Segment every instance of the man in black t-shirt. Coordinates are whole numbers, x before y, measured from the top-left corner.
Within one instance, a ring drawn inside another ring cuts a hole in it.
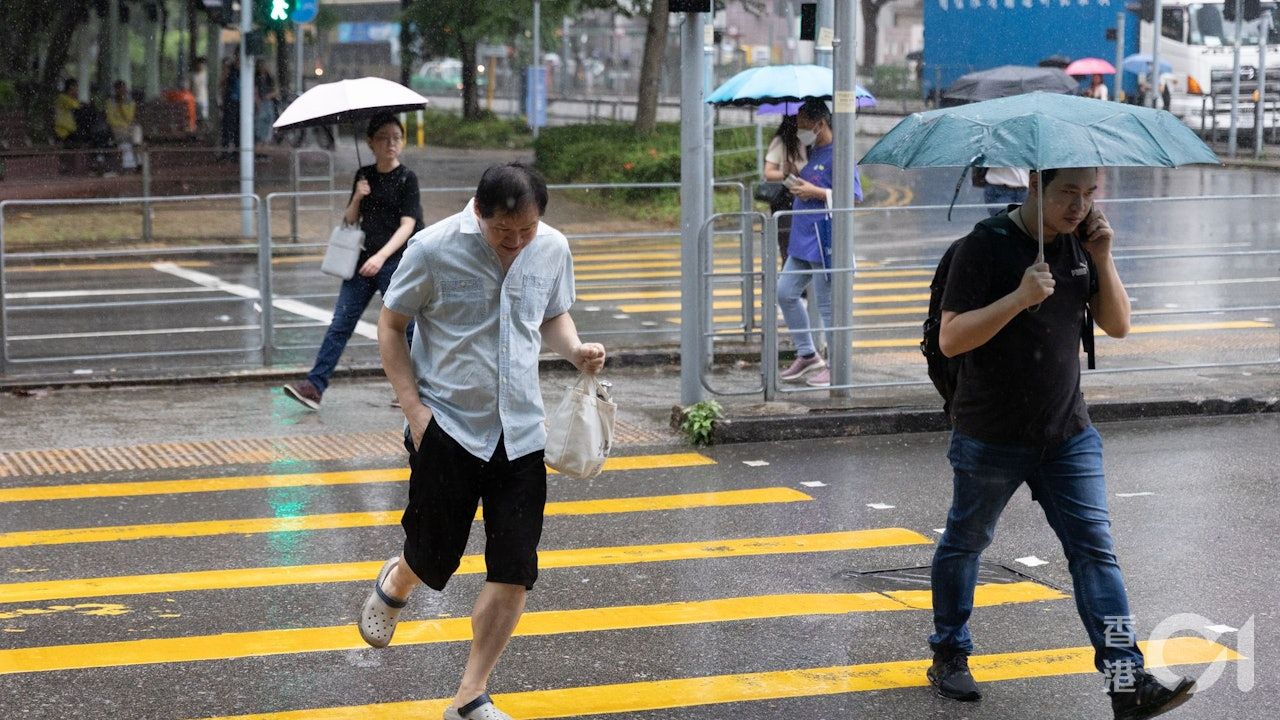
[[[978,224],[955,250],[942,301],[939,347],[949,357],[963,356],[951,409],[953,432],[949,453],[954,472],[952,502],[944,534],[932,562],[932,586],[935,632],[928,638],[935,655],[927,677],[941,695],[958,700],[977,700],[982,696],[966,664],[974,646],[968,630],[981,552],[990,544],[998,518],[1017,488],[1026,482],[1061,542],[1069,564],[1079,613],[1095,651],[1095,667],[1105,675],[1116,720],[1153,717],[1188,700],[1195,681],[1183,677],[1170,689],[1144,670],[1121,573],[1113,551],[1100,437],[1092,425],[1080,390],[1079,337],[1086,304],[1098,324],[1110,337],[1123,338],[1129,331],[1130,303],[1110,253],[1114,234],[1102,213],[1091,206],[1098,178],[1095,168],[1071,168],[1031,173],[1028,201]],[[1037,257],[1038,189],[1043,181],[1044,258]]]

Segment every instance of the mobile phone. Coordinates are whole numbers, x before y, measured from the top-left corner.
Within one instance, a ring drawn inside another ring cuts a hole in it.
[[[793,174],[788,174],[782,182],[785,187],[791,188],[797,185],[801,182],[799,178]]]

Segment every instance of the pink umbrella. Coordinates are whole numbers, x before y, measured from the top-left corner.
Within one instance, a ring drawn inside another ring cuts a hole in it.
[[[1105,60],[1098,58],[1082,58],[1072,62],[1066,67],[1065,72],[1071,76],[1108,75],[1115,74],[1116,70],[1114,66]]]

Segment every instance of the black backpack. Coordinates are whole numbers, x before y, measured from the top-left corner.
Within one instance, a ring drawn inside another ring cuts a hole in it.
[[[926,360],[928,376],[943,399],[943,411],[950,419],[950,408],[958,380],[959,373],[965,354],[948,358],[940,349],[941,304],[954,252],[966,238],[960,238],[952,243],[941,257],[930,285],[930,297],[927,316],[922,326],[923,333],[920,348]],[[1082,345],[1086,354],[1088,369],[1095,369],[1094,325],[1090,307],[1086,305],[1081,330]],[[1097,276],[1090,276],[1090,297],[1096,292]]]

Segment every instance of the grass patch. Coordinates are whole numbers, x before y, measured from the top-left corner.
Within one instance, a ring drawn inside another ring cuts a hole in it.
[[[487,148],[508,149],[529,148],[532,144],[532,133],[522,118],[509,119],[500,118],[488,111],[482,111],[481,118],[474,120],[463,120],[460,115],[441,111],[425,110],[423,114],[423,127],[427,144],[445,147],[466,148]],[[406,134],[411,140],[417,136],[417,113],[409,113],[407,117]]]
[[[534,146],[537,165],[552,184],[586,184],[671,183],[680,181],[680,126],[675,123],[660,124],[654,134],[648,137],[638,136],[629,123],[603,123],[544,128]],[[668,223],[678,222],[680,213],[678,188],[617,188],[613,189],[574,192],[574,201],[602,208],[615,215],[632,219]],[[715,158],[716,177],[736,176],[755,172],[755,154],[745,152]],[[749,127],[716,132],[717,151],[754,146],[754,131]],[[733,212],[740,209],[737,192],[719,189],[714,196],[714,212]]]

